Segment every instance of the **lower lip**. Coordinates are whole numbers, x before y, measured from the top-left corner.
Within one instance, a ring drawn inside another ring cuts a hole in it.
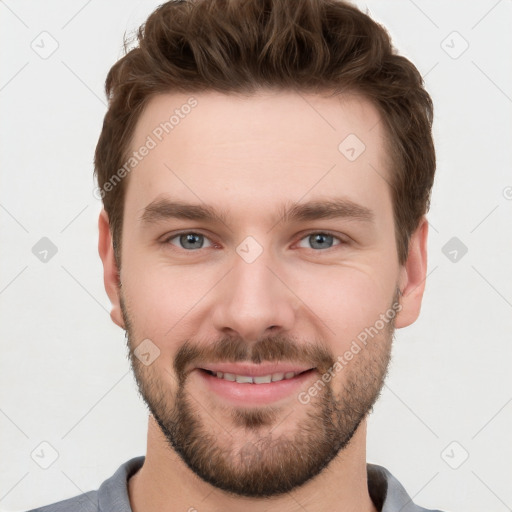
[[[296,396],[306,385],[312,378],[315,371],[314,369],[304,372],[290,379],[285,379],[275,382],[261,384],[241,383],[230,381],[216,377],[201,369],[196,369],[193,373],[197,373],[202,382],[209,390],[226,399],[239,405],[249,405],[268,404],[291,396]]]

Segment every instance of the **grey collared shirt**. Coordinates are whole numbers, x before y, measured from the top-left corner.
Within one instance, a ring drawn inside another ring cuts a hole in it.
[[[121,465],[113,475],[102,483],[98,490],[86,492],[78,496],[35,509],[27,512],[132,512],[128,495],[128,479],[139,470],[145,459],[144,455],[130,459]],[[368,485],[370,495],[377,509],[381,512],[442,512],[438,510],[429,510],[415,505],[399,481],[384,467],[367,463]]]

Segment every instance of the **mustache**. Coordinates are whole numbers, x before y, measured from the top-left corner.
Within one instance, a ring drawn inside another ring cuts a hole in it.
[[[202,344],[195,343],[188,340],[180,347],[175,356],[173,366],[180,383],[186,379],[187,373],[202,363],[210,363],[229,362],[233,363],[242,362],[258,364],[265,362],[290,362],[304,364],[314,367],[322,374],[335,364],[336,358],[327,348],[319,344],[299,343],[281,335],[267,336],[253,344],[241,338],[225,337],[214,343]]]

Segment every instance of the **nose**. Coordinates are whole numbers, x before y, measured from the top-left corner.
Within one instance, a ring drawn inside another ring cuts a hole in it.
[[[212,318],[214,326],[218,331],[225,335],[237,335],[250,342],[255,342],[266,336],[292,330],[295,321],[299,302],[286,280],[284,273],[279,271],[279,267],[270,255],[264,251],[255,261],[249,263],[236,254],[234,258],[234,264],[231,270],[217,287]]]

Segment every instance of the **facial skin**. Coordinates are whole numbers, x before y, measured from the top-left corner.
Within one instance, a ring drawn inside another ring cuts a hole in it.
[[[391,177],[383,130],[376,108],[360,96],[325,97],[287,92],[263,91],[247,98],[211,92],[193,95],[198,105],[141,161],[128,177],[123,225],[120,278],[115,263],[106,212],[101,213],[99,251],[105,268],[105,286],[113,306],[112,320],[126,330],[131,361],[139,388],[151,412],[145,465],[130,481],[130,498],[135,512],[156,510],[170,502],[183,511],[201,502],[201,509],[295,510],[307,505],[309,510],[333,509],[343,503],[346,510],[374,510],[366,485],[365,448],[366,417],[381,390],[390,355],[393,329],[412,324],[419,314],[426,269],[427,220],[423,219],[411,239],[407,264],[398,265],[389,181]],[[275,362],[296,363],[312,369],[293,393],[268,403],[234,402],[216,392],[199,368],[218,362],[270,363]],[[191,96],[169,93],[153,98],[139,120],[132,143],[133,149],[141,147],[151,133]],[[224,221],[168,218],[149,223],[140,219],[149,205],[166,200],[211,207],[226,214]],[[306,404],[298,400],[298,392],[307,392],[351,346],[361,332],[377,323],[399,300],[401,311],[369,340]],[[344,217],[307,220],[282,218],[283,207],[341,199],[352,206]],[[349,161],[337,148],[350,133],[356,135],[367,147],[355,161]],[[135,357],[133,350],[148,338],[160,354],[148,367]],[[258,257],[249,263],[241,248]]]

